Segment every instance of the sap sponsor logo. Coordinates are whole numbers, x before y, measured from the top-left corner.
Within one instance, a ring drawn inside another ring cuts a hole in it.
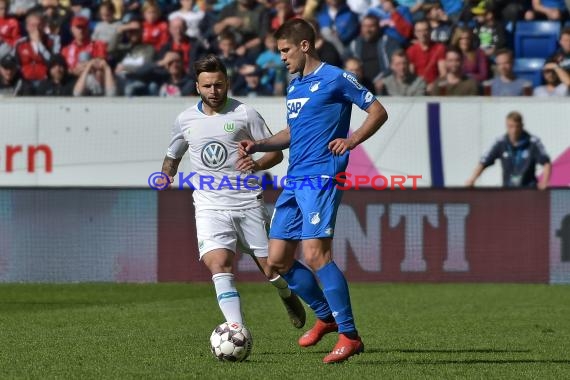
[[[363,89],[362,85],[361,85],[355,77],[349,73],[345,72],[343,72],[343,77],[353,84],[358,90]]]
[[[309,99],[310,98],[296,98],[298,99],[293,99],[287,100],[288,119],[292,119],[297,118],[302,108],[306,103]]]

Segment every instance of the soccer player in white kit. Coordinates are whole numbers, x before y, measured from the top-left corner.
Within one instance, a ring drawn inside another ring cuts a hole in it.
[[[260,114],[251,107],[227,96],[229,85],[226,68],[216,56],[209,55],[195,62],[194,68],[197,81],[197,91],[201,98],[198,103],[179,114],[173,125],[171,139],[162,169],[172,183],[183,155],[188,151],[194,175],[190,179],[194,189],[193,194],[195,209],[197,236],[200,259],[211,272],[219,306],[227,322],[243,322],[240,298],[234,282],[233,268],[236,249],[251,254],[263,273],[276,288],[286,308],[293,326],[302,328],[306,318],[304,307],[283,278],[270,270],[267,264],[269,217],[263,202],[262,188],[253,183],[244,183],[244,178],[250,173],[271,168],[283,160],[281,151],[267,153],[255,161],[249,156],[240,158],[238,152],[238,141],[245,139],[257,140],[267,138],[272,135]]]

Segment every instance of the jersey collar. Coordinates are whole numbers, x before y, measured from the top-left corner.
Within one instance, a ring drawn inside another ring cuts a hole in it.
[[[301,79],[304,79],[313,75],[317,74],[322,68],[325,64],[325,62],[321,62],[321,64],[313,71],[304,76],[301,77]]]
[[[206,115],[203,109],[203,102],[201,99],[197,104],[197,109],[203,114],[207,116],[211,116],[210,115]],[[229,97],[227,97],[224,106],[218,114],[223,112],[227,107],[231,100],[231,98]]]

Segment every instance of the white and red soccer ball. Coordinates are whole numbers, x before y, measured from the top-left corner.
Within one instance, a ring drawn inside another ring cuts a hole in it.
[[[253,342],[252,337],[248,329],[240,323],[234,322],[224,322],[216,327],[212,333],[210,339],[211,347],[211,351],[218,360],[223,361],[239,362],[245,360],[249,355],[251,351]]]

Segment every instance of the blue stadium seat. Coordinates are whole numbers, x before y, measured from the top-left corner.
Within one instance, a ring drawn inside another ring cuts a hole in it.
[[[545,63],[545,58],[516,58],[514,62],[513,69],[514,72],[517,77],[528,80],[532,82],[534,87],[538,86],[542,84],[542,69]]]
[[[516,23],[514,39],[515,57],[520,58],[546,58],[555,52],[560,34],[561,26],[559,22],[555,21],[520,21]]]

